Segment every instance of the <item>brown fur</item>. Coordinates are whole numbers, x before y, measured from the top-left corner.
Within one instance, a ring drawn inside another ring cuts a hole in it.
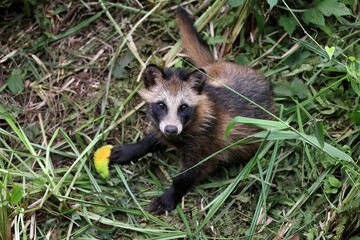
[[[213,57],[207,46],[203,44],[201,38],[197,37],[197,33],[192,23],[187,18],[183,16],[183,10],[178,10],[176,17],[179,28],[182,41],[184,46],[186,46],[186,52],[191,60],[193,61],[196,66],[202,68],[214,62]],[[195,30],[196,34],[193,34]]]
[[[208,84],[220,89],[225,85],[256,101],[251,95],[248,90],[256,88],[260,91],[269,96],[269,102],[264,107],[271,112],[275,112],[274,104],[271,95],[269,84],[262,76],[254,70],[248,67],[228,62],[215,62],[207,46],[206,47],[195,31],[195,29],[189,22],[189,20],[182,10],[177,10],[177,20],[184,49],[196,66],[205,70]],[[233,142],[239,140],[256,133],[259,129],[243,124],[237,124],[231,131],[230,135],[227,139],[224,134],[228,125],[233,118],[237,116],[244,116],[271,119],[270,115],[261,111],[253,104],[247,103],[243,110],[239,107],[228,108],[216,102],[211,101],[212,96],[208,95],[206,101],[199,103],[199,112],[197,116],[204,122],[204,118],[211,122],[215,116],[216,120],[215,129],[211,137],[207,134],[202,135],[202,123],[196,124],[189,128],[189,134],[204,136],[191,143],[196,147],[196,153],[191,153],[196,155],[195,161],[199,161],[215,152],[224,148]],[[230,149],[219,154],[201,166],[202,172],[208,174],[215,170],[221,162],[225,162],[246,160],[250,158],[258,148],[258,144],[245,144]],[[236,100],[241,97],[234,94],[230,99],[223,99],[224,102],[229,101],[229,105],[237,105]],[[202,111],[211,112],[211,114],[201,114]],[[196,163],[188,163],[191,165]]]
[[[197,107],[192,122],[188,125],[176,140],[165,137],[154,125],[152,131],[157,132],[157,137],[162,144],[174,147],[180,155],[182,168],[185,169],[197,163],[212,154],[226,147],[230,144],[247,137],[259,131],[258,129],[244,124],[237,124],[231,131],[229,137],[225,137],[225,130],[232,119],[237,116],[253,117],[267,119],[271,119],[270,115],[258,109],[258,107],[250,103],[233,93],[226,96],[216,102],[213,98],[216,97],[208,92],[206,86],[215,88],[214,95],[221,94],[220,91],[231,91],[225,89],[223,85],[225,85],[253,100],[257,101],[251,92],[255,87],[257,92],[261,92],[269,96],[270,101],[263,106],[274,113],[274,106],[270,90],[269,84],[261,75],[251,68],[229,62],[214,62],[209,50],[199,38],[196,34],[195,29],[184,16],[183,13],[178,11],[177,14],[177,19],[184,48],[197,67],[201,67],[205,70],[207,78],[203,94],[197,94],[192,88],[192,81],[181,81],[176,74],[169,79],[165,80],[159,72],[155,77],[156,84],[150,88],[145,88],[140,91],[140,95],[148,102],[154,102],[174,96],[184,97],[189,100],[191,106]],[[222,152],[201,165],[200,169],[201,173],[196,180],[201,180],[208,174],[212,172],[222,163],[235,162],[248,160],[254,154],[258,147],[257,143],[251,144],[243,144]]]
[[[144,87],[139,93],[148,104],[148,113],[153,123],[152,128],[142,141],[135,144],[120,145],[113,149],[110,158],[112,162],[127,163],[142,156],[153,149],[156,145],[170,146],[176,149],[180,158],[181,171],[188,170],[174,178],[172,186],[153,201],[150,210],[158,214],[173,209],[194,183],[205,178],[216,170],[223,163],[248,161],[258,149],[259,143],[241,144],[221,152],[199,166],[191,168],[200,161],[235,142],[245,138],[259,131],[257,128],[242,124],[236,124],[232,129],[229,137],[224,136],[228,125],[234,117],[239,116],[266,119],[271,119],[271,115],[267,113],[241,96],[246,97],[271,112],[275,112],[274,104],[269,83],[259,73],[248,67],[228,62],[215,62],[208,48],[198,34],[185,10],[180,7],[177,11],[177,20],[183,45],[190,58],[198,68],[203,68],[204,73],[198,69],[194,72],[190,72],[184,69],[161,69],[154,65],[148,66],[144,72]],[[182,115],[181,108],[185,103],[192,110]],[[176,134],[169,134],[166,127],[175,127]],[[241,94],[240,96],[231,91],[227,87]]]

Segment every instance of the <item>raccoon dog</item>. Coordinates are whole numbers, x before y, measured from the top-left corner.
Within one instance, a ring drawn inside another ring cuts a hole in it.
[[[197,167],[190,168],[200,161],[234,142],[257,132],[256,128],[238,124],[231,130],[230,136],[226,137],[224,133],[230,121],[237,116],[270,119],[270,115],[218,83],[221,82],[255,102],[271,112],[274,112],[274,104],[269,83],[259,74],[250,68],[229,62],[215,62],[209,49],[196,30],[191,19],[184,9],[178,7],[176,15],[182,41],[187,54],[198,69],[191,71],[181,68],[167,68],[163,69],[155,65],[150,65],[143,71],[144,87],[139,93],[148,105],[147,112],[152,124],[151,130],[145,135],[144,139],[137,143],[120,145],[113,148],[110,158],[112,163],[125,164],[136,160],[152,150],[157,146],[174,147],[180,157],[181,173],[173,179],[173,185],[151,203],[150,210],[156,214],[160,214],[175,208],[182,198],[193,185],[215,171],[221,163],[248,161],[259,147],[256,143],[236,146],[218,154]],[[182,171],[192,168],[186,172]]]

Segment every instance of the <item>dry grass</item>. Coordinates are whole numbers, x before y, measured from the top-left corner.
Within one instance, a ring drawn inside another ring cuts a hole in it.
[[[343,66],[350,66],[346,56],[359,57],[358,39],[360,26],[358,17],[331,19],[336,37],[330,37],[319,29],[319,35],[305,29],[315,38],[316,44],[299,27],[291,37],[277,24],[277,17],[287,9],[283,3],[271,11],[266,3],[252,3],[248,0],[239,8],[230,8],[225,0],[183,3],[197,18],[197,25],[204,32],[216,55],[225,59],[254,66],[273,83],[281,119],[286,122],[299,134],[297,138],[291,138],[288,132],[280,132],[275,139],[265,142],[254,159],[243,166],[224,168],[208,180],[198,185],[186,196],[183,208],[179,207],[167,216],[153,216],[146,211],[152,198],[160,194],[177,172],[177,159],[172,152],[149,155],[138,163],[125,166],[113,166],[110,181],[101,180],[95,173],[90,159],[93,149],[106,143],[134,142],[140,139],[147,127],[142,100],[135,94],[141,86],[141,69],[150,62],[168,66],[189,66],[181,57],[173,12],[175,4],[168,2],[137,1],[109,2],[60,1],[54,0],[33,6],[31,16],[12,8],[0,9],[0,185],[0,207],[1,235],[10,229],[14,239],[175,239],[179,238],[200,239],[342,239],[359,236],[360,218],[356,213],[360,208],[359,125],[349,116],[357,111],[359,96],[352,90]],[[17,77],[23,80],[24,89],[15,94],[7,85],[8,78],[18,70],[22,73]],[[344,50],[330,61],[322,48],[326,44]],[[335,156],[321,150],[321,134],[325,141],[338,149]],[[339,180],[340,187],[333,186],[334,194],[327,188],[332,176]],[[337,154],[346,154],[353,160],[344,161]],[[354,4],[353,13],[359,13],[359,6]],[[289,94],[290,84],[296,91]],[[310,134],[317,137],[307,139]]]

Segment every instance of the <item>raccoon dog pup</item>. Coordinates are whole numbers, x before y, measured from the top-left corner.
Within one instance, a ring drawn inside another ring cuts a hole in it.
[[[217,82],[220,81],[268,110],[274,113],[274,104],[269,83],[257,72],[247,67],[228,62],[215,62],[209,49],[197,32],[190,17],[184,9],[178,8],[176,14],[181,37],[184,48],[192,61],[200,70],[191,71],[181,68],[168,68],[162,69],[154,65],[149,65],[144,71],[143,77],[144,81],[144,87],[139,93],[148,105],[147,112],[152,124],[151,130],[145,135],[144,139],[137,143],[120,145],[113,148],[110,158],[112,163],[125,164],[138,159],[158,146],[175,148],[180,158],[181,171],[188,169],[203,159],[234,142],[257,132],[256,128],[239,124],[232,129],[229,137],[225,137],[225,130],[230,121],[237,116],[241,116],[267,119],[271,119],[270,115],[237,95]],[[193,185],[215,171],[221,163],[248,161],[259,147],[257,143],[238,145],[216,155],[204,163],[177,176],[173,180],[172,186],[152,202],[149,210],[157,214],[174,209],[181,199]]]

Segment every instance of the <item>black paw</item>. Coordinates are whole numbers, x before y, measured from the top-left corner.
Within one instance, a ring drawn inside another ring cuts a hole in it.
[[[182,196],[178,196],[172,188],[170,188],[162,195],[154,199],[150,207],[150,211],[157,215],[165,213],[166,211],[170,211],[174,209],[176,206],[179,201],[180,203],[181,197]]]
[[[133,154],[130,148],[132,148],[128,145],[121,145],[111,148],[110,161],[111,164],[115,163],[120,164],[124,164],[129,163],[132,159]]]

